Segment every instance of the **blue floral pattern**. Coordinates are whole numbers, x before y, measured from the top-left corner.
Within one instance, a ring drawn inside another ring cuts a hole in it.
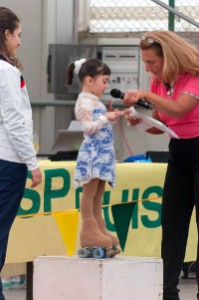
[[[76,115],[77,119],[81,122],[84,132],[84,140],[79,150],[75,171],[74,178],[74,184],[76,188],[84,184],[89,182],[92,178],[98,178],[107,181],[113,188],[115,185],[115,161],[114,138],[113,130],[112,125],[105,117],[101,117],[107,112],[105,105],[94,95],[87,93],[81,93],[78,98],[76,103],[75,110]]]

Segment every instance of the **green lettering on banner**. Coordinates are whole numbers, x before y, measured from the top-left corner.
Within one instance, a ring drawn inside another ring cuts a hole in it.
[[[101,204],[105,205],[109,205],[110,203],[110,196],[111,192],[109,191],[105,191],[103,195],[103,203]]]
[[[123,190],[122,192],[122,196],[121,203],[124,203],[128,202],[129,190],[128,188],[127,190]]]
[[[75,207],[76,209],[80,209],[80,203],[81,197],[80,196],[83,190],[83,189],[84,188],[80,187],[76,189],[75,192]]]
[[[144,201],[146,202],[142,202],[143,207],[147,209],[148,210],[157,212],[157,219],[155,220],[150,220],[148,216],[149,215],[145,215],[141,216],[141,218],[143,226],[147,227],[148,228],[155,228],[161,226],[161,208],[162,204],[157,202],[151,201]],[[156,194],[158,198],[162,196],[162,191],[163,191],[162,187],[158,186],[151,186],[144,191],[143,195],[143,199],[150,199],[152,193],[153,195]]]
[[[110,200],[111,192],[109,191],[105,191],[103,195],[103,204],[102,202],[103,208],[102,207],[103,211],[104,217],[105,220],[107,229],[111,231],[115,231],[115,227],[113,223],[111,221],[109,217],[109,207],[108,205],[110,204]]]
[[[153,228],[161,226],[161,203],[155,202],[150,200],[148,201],[138,201],[144,199],[150,199],[154,193],[157,197],[162,197],[162,193],[163,189],[159,186],[151,186],[144,191],[142,196],[140,196],[140,189],[138,188],[133,189],[132,194],[132,201],[135,202],[137,201],[135,204],[132,215],[132,229],[138,229],[139,225],[138,210],[139,212],[139,202],[146,210],[157,212],[158,216],[157,216],[156,220],[150,220],[148,215],[141,215],[141,221],[144,227]],[[105,191],[103,197],[103,201],[102,206],[104,217],[106,223],[107,229],[111,231],[115,231],[115,226],[111,219],[110,211],[111,191]],[[129,189],[125,189],[121,191],[122,193],[120,201],[124,206],[126,202],[128,204],[129,193],[130,191]],[[79,209],[80,207],[80,196],[82,192],[82,188],[77,188],[75,194],[76,204],[76,208]]]
[[[52,208],[51,201],[53,198],[59,198],[63,197],[67,195],[70,189],[70,184],[71,182],[70,177],[70,173],[65,169],[61,169],[63,168],[59,169],[45,170],[45,179],[44,198],[44,212],[51,212]],[[62,188],[60,185],[59,189],[52,190],[52,182],[54,178],[56,178],[60,177],[63,179],[63,184]]]
[[[137,229],[138,227],[138,202],[136,202],[134,207],[132,217],[132,228]],[[138,201],[139,199],[139,195],[140,189],[136,188],[134,189],[133,190],[132,197],[132,201]]]
[[[41,203],[40,202],[40,196],[38,192],[36,190],[25,188],[25,192],[24,193],[23,198],[29,199],[32,203],[31,207],[30,208],[25,210],[25,209],[20,206],[22,205],[20,205],[17,215],[20,215],[35,214],[39,212]],[[31,174],[29,171],[28,174],[27,178],[31,178]]]

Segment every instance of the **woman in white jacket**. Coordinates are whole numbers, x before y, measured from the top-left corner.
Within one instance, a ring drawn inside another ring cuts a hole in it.
[[[17,48],[21,45],[21,25],[17,16],[10,10],[0,6],[0,273],[4,265],[9,234],[11,227],[18,210],[24,192],[28,169],[31,173],[32,181],[32,187],[36,186],[41,182],[42,176],[38,164],[32,140],[33,138],[32,113],[25,82],[19,69],[20,65],[19,61],[15,58]],[[0,283],[0,300],[5,300],[2,291],[2,286]]]

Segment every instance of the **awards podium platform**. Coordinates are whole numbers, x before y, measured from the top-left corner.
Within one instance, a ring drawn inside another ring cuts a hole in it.
[[[162,292],[163,272],[162,261],[160,258],[144,257],[132,257],[120,256],[112,258],[99,259],[87,258],[80,258],[76,256],[69,257],[67,256],[41,256],[34,259],[33,292],[34,300],[64,300],[68,299],[73,300],[108,300],[112,299],[117,300],[158,300],[162,299]]]

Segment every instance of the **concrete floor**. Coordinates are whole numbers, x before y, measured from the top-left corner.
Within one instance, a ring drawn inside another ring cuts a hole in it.
[[[179,287],[180,291],[180,300],[195,300],[198,298],[196,297],[197,291],[197,287],[196,280],[194,279],[180,279],[180,283]]]
[[[26,289],[10,289],[8,290],[4,290],[4,295],[6,300],[27,300],[26,297]]]
[[[185,300],[190,299],[188,300],[193,300],[197,299],[196,296],[197,291],[197,287],[195,279],[191,278],[189,279],[180,279],[180,286],[179,284],[180,292],[180,300]],[[4,293],[6,300],[29,300],[31,299],[26,299],[26,289],[22,288],[24,289],[16,289],[4,290]]]

